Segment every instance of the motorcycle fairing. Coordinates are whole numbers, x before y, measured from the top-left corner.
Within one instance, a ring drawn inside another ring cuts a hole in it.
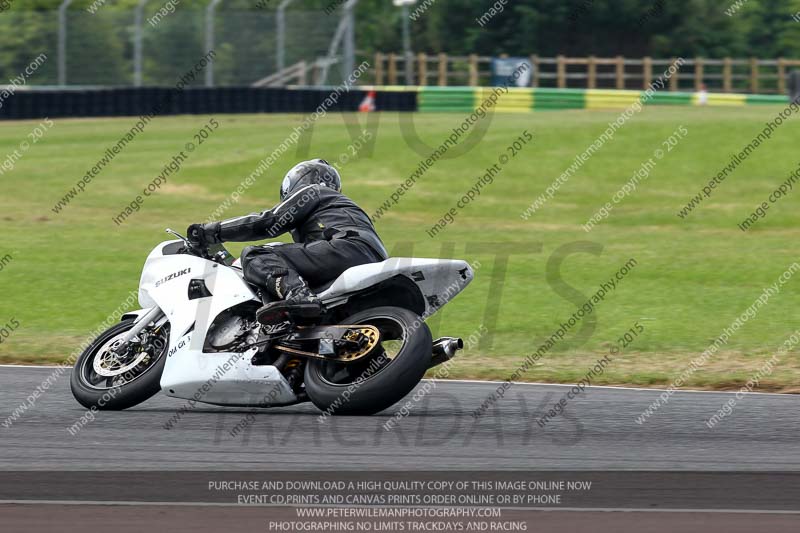
[[[329,288],[318,295],[326,305],[334,305],[347,299],[350,295],[369,288],[398,275],[404,275],[417,286],[425,301],[425,310],[423,316],[430,316],[462,290],[471,282],[474,276],[473,270],[466,261],[458,260],[398,257],[388,259],[382,262],[361,265],[349,268],[335,280]]]
[[[258,349],[252,348],[242,353],[205,353],[202,348],[210,326],[220,313],[248,301],[261,302],[244,280],[241,270],[190,255],[177,253],[183,244],[180,240],[163,242],[153,250],[146,260],[140,282],[139,301],[143,308],[160,307],[171,326],[167,358],[161,380],[162,390],[169,396],[221,405],[283,405],[296,402],[297,398],[287,381],[276,367],[268,365],[252,366],[251,359]],[[326,305],[339,305],[358,293],[396,276],[405,276],[418,288],[425,301],[425,317],[429,316],[462,290],[473,278],[473,271],[466,261],[416,258],[392,258],[382,262],[351,267],[319,295]],[[210,293],[209,297],[189,298],[189,287],[192,280],[202,280]],[[144,310],[125,315],[142,318]]]

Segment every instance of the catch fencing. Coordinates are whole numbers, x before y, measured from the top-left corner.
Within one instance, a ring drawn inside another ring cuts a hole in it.
[[[7,10],[0,12],[0,85],[16,76],[39,54],[45,54],[48,60],[27,83],[31,86],[168,86],[199,58],[212,49],[217,53],[214,63],[192,86],[249,86],[280,69],[303,61],[312,63],[327,55],[343,8],[333,13],[288,8],[278,14],[278,0],[249,1],[140,0],[123,4],[114,1],[88,0],[81,3],[61,0],[60,6],[47,9],[19,0]],[[346,61],[337,55],[328,72],[327,84],[341,84]]]

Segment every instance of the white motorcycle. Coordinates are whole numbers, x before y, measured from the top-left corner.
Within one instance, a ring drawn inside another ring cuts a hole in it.
[[[288,318],[282,323],[264,327],[256,321],[256,310],[263,304],[260,289],[244,280],[240,264],[220,244],[199,250],[171,229],[166,231],[179,238],[159,244],[146,259],[139,287],[139,301],[143,309],[122,316],[121,322],[100,335],[79,357],[72,372],[71,387],[75,398],[87,408],[118,410],[138,405],[162,390],[169,396],[215,405],[258,407],[283,406],[309,401],[330,414],[374,414],[395,404],[417,385],[428,369],[451,359],[463,345],[462,339],[446,337],[433,341],[425,320],[472,282],[473,271],[467,262],[459,260],[396,258],[350,268],[328,285],[312,288],[325,305],[325,315],[313,321]]]

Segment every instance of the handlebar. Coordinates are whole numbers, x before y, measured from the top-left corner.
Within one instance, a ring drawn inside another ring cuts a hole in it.
[[[183,241],[185,247],[186,253],[224,265],[230,266],[234,263],[234,258],[222,244],[217,244],[210,246],[199,247],[177,232],[167,227],[166,232],[171,234]]]
[[[208,259],[208,250],[200,248],[196,246],[185,237],[179,233],[169,228],[166,228],[166,232],[173,235],[182,241],[183,241],[185,248],[186,252],[199,257]]]

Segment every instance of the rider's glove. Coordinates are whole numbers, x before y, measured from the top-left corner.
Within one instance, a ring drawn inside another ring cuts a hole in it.
[[[211,243],[218,242],[217,236],[218,228],[218,224],[193,224],[188,227],[187,232],[187,237],[190,243],[196,246],[205,246]]]

